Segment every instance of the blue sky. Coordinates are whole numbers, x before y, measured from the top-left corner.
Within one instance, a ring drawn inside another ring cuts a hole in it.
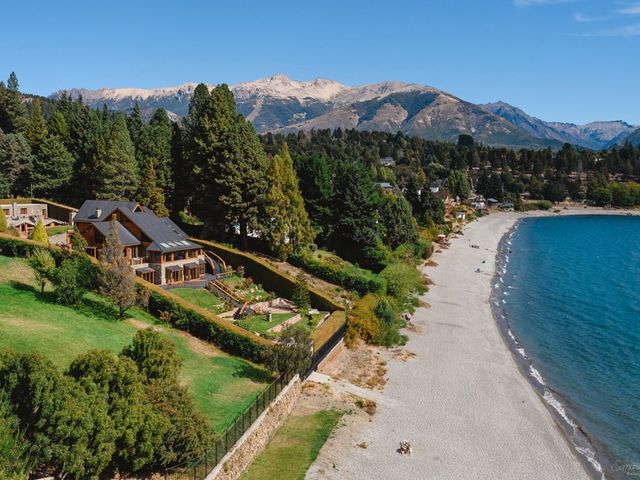
[[[471,102],[507,101],[544,120],[583,122],[620,119],[640,125],[640,0],[470,0],[376,1],[326,0],[318,2],[290,1],[144,1],[138,0],[99,2],[23,0],[3,3],[0,24],[3,39],[0,60],[0,77],[5,78],[15,69],[23,91],[44,94],[70,87],[147,87],[170,86],[186,82],[234,83],[282,73],[297,79],[330,78],[352,86],[389,79],[433,85]]]

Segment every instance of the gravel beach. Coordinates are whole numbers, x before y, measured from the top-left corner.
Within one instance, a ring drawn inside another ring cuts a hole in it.
[[[346,421],[327,442],[307,475],[306,479],[566,479],[577,480],[590,478],[545,404],[520,372],[498,329],[489,304],[497,247],[501,238],[521,215],[517,213],[499,213],[484,217],[466,226],[463,235],[453,239],[450,248],[434,254],[435,267],[424,267],[434,284],[423,298],[431,307],[418,309],[411,322],[418,327],[409,333],[407,349],[417,356],[407,361],[391,360],[388,365],[389,381],[383,393],[384,398],[370,422]],[[411,455],[402,455],[397,452],[401,440],[410,441],[413,450]]]

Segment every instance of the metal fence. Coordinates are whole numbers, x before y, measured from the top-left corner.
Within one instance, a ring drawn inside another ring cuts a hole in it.
[[[211,471],[230,450],[261,414],[280,393],[289,382],[291,377],[280,376],[263,391],[254,401],[217,439],[211,447],[207,450],[202,458],[194,462],[177,466],[165,470],[163,478],[167,480],[204,480]]]
[[[171,468],[164,471],[164,480],[204,480],[209,473],[215,468],[223,457],[227,454],[261,414],[280,393],[293,377],[280,376],[264,390],[246,410],[219,436],[210,449],[206,451],[203,457],[197,461]],[[343,337],[346,330],[346,322],[313,354],[310,367],[301,377],[304,381],[316,369],[319,364],[333,349]]]

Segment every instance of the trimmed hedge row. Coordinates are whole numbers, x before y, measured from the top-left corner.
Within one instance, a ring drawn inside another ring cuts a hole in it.
[[[231,322],[223,320],[155,285],[137,279],[137,288],[146,290],[150,293],[148,309],[150,313],[156,317],[173,325],[178,328],[206,341],[211,342],[226,352],[257,363],[263,362],[263,352],[272,343],[260,337],[239,327]]]
[[[346,321],[346,312],[342,310],[331,313],[329,317],[325,319],[323,323],[310,335],[314,343],[314,351],[316,351],[333,336],[333,335]]]
[[[386,283],[383,278],[373,277],[367,277],[360,275],[346,272],[307,255],[294,254],[289,256],[288,261],[292,264],[320,278],[349,290],[356,290],[361,296],[370,293],[384,293],[386,289]]]
[[[240,266],[244,266],[246,275],[250,277],[257,283],[261,284],[265,290],[275,292],[278,296],[286,298],[292,298],[295,286],[295,279],[274,267],[267,262],[254,255],[212,242],[195,238],[190,238],[190,240],[201,245],[206,249],[211,250],[225,260],[225,262],[235,267]],[[331,299],[313,288],[309,288],[309,291],[312,307],[331,312],[344,309],[339,305]]]
[[[62,257],[62,251],[58,248],[50,246],[28,239],[23,239],[4,233],[0,233],[0,255],[12,257],[29,257],[36,248],[47,248],[58,263]]]

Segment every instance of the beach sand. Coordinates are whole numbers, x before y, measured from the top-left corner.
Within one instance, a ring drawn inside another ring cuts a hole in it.
[[[435,267],[424,267],[434,284],[423,298],[431,307],[418,309],[411,322],[418,327],[409,334],[407,349],[417,356],[407,361],[391,360],[388,365],[389,380],[375,414],[368,423],[346,417],[345,423],[324,446],[306,478],[311,479],[564,479],[577,480],[590,478],[556,421],[539,396],[522,374],[505,343],[493,317],[489,302],[494,275],[496,251],[501,238],[523,214],[498,212],[466,225],[462,236],[452,239],[450,248],[434,254]],[[411,455],[402,455],[397,452],[401,440],[410,441],[413,451]],[[592,211],[577,210],[561,212],[584,214]]]

